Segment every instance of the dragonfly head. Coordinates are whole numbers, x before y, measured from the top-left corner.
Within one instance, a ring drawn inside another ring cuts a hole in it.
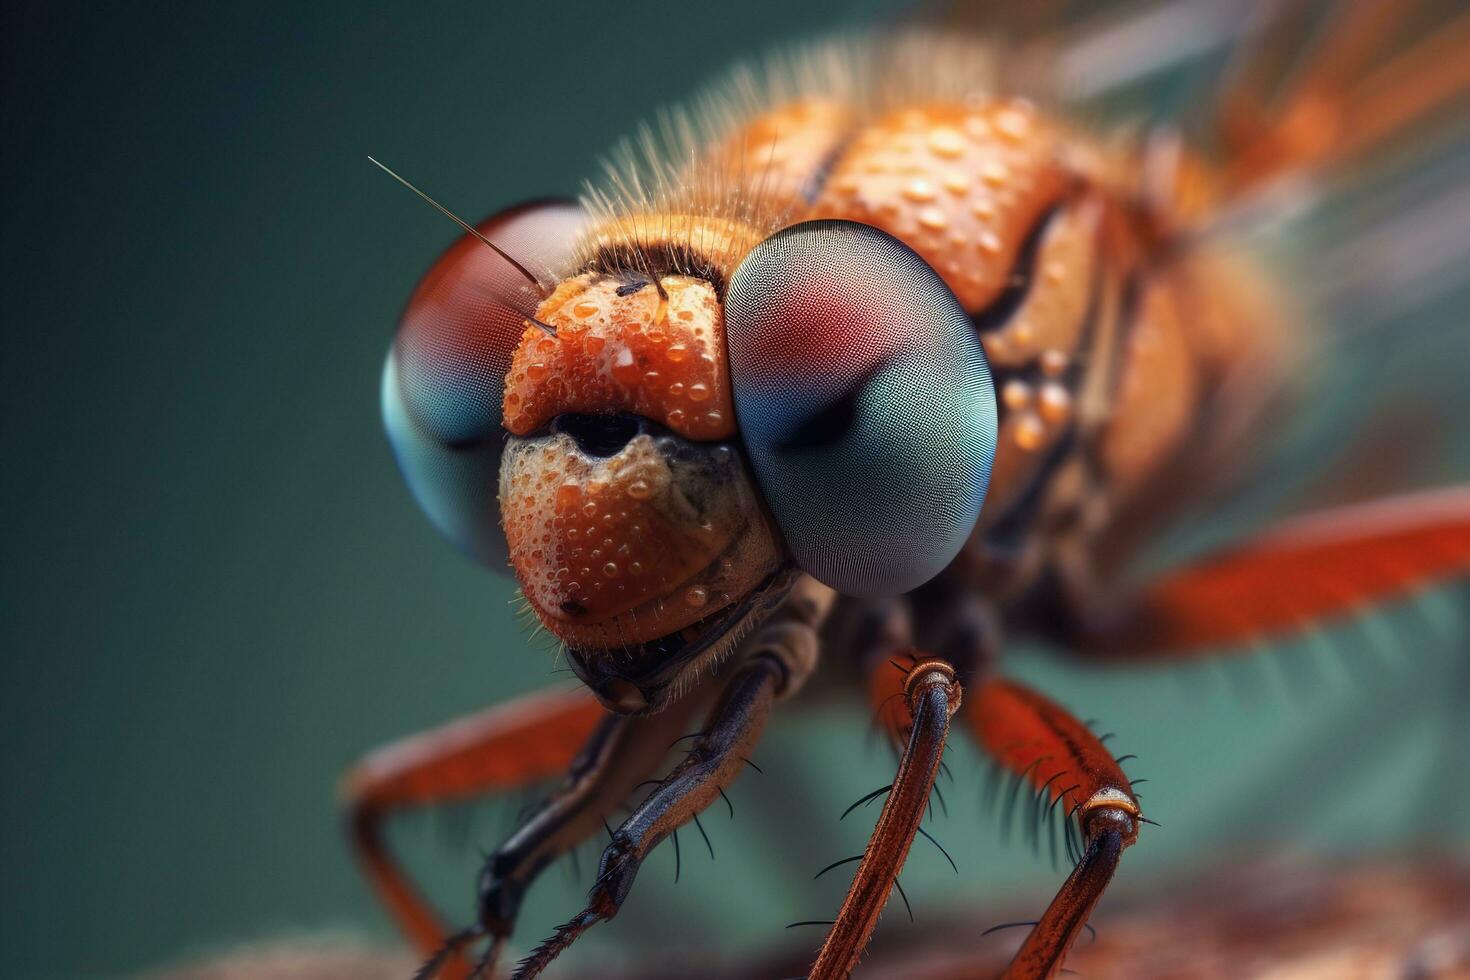
[[[695,662],[718,656],[720,644],[754,611],[751,600],[778,582],[784,548],[751,478],[736,436],[720,299],[713,284],[696,276],[585,272],[565,280],[541,303],[513,355],[504,390],[503,423],[508,432],[499,479],[501,518],[512,567],[532,608],[545,627],[566,644],[570,665],[611,708],[624,711],[656,709],[676,693]]]

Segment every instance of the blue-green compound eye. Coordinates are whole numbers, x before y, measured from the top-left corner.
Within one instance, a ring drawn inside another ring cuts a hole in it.
[[[380,396],[385,427],[399,467],[416,500],[438,530],[463,551],[496,570],[506,571],[508,550],[501,527],[497,493],[501,456],[506,434],[500,422],[504,380],[529,316],[533,316],[541,295],[527,280],[527,273],[545,278],[567,258],[586,217],[580,208],[571,202],[537,201],[503,211],[478,225],[481,234],[517,258],[518,266],[470,235],[462,236],[428,271],[407,303],[385,365]]]
[[[976,523],[987,488],[996,444],[997,410],[988,364],[969,318],[939,274],[899,240],[869,226],[845,221],[812,221],[786,228],[754,248],[738,267],[727,290],[725,316],[736,413],[755,476],[798,564],[812,576],[843,593],[866,597],[906,592],[928,581],[954,558]]]

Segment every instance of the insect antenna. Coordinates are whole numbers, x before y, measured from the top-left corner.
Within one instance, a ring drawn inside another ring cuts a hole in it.
[[[441,204],[403,177],[373,157],[368,155],[368,160],[438,211],[453,221],[469,234],[494,251],[502,258],[509,263],[544,297],[546,291],[539,279],[531,273],[517,260],[491,241],[477,229]]]
[[[530,285],[538,298],[545,298],[549,291],[548,287],[521,263],[474,227],[377,159],[369,155],[368,160],[424,201],[454,222],[469,234],[491,249],[514,268]],[[528,315],[526,321],[552,336],[557,335],[554,327]]]

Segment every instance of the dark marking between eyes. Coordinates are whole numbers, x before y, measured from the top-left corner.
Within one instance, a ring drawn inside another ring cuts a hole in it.
[[[1056,205],[1046,212],[1033,226],[1022,246],[1005,287],[991,304],[971,317],[974,327],[978,333],[983,334],[997,330],[1006,325],[1026,300],[1034,279],[1035,267],[1041,243],[1047,230],[1061,210],[1061,205]]]

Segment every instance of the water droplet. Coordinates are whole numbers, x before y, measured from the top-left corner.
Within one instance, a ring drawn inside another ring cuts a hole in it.
[[[615,379],[623,383],[631,383],[636,381],[638,376],[638,368],[632,351],[626,347],[622,347],[613,357],[611,367],[612,373]]]
[[[1017,417],[1013,436],[1015,444],[1019,449],[1029,452],[1039,449],[1043,444],[1045,437],[1045,431],[1043,423],[1037,415],[1029,412]]]
[[[961,155],[964,150],[964,140],[962,135],[954,129],[949,127],[940,127],[935,129],[930,133],[928,144],[931,151],[939,156],[952,159]]]
[[[902,191],[903,196],[909,200],[918,203],[933,201],[937,196],[937,192],[932,184],[928,181],[921,178],[914,180],[904,187]]]
[[[1012,379],[1005,384],[1002,390],[1002,402],[1008,409],[1018,411],[1027,407],[1031,401],[1032,393],[1030,386],[1023,381]]]
[[[688,605],[697,608],[704,606],[708,600],[708,592],[703,586],[692,586],[685,592],[685,600]]]
[[[1071,396],[1065,387],[1056,383],[1046,383],[1040,390],[1038,400],[1038,409],[1042,418],[1051,423],[1062,423],[1069,417],[1071,410]]]
[[[1020,142],[1028,132],[1030,127],[1030,119],[1027,113],[1018,108],[1009,108],[1000,112],[995,118],[995,127],[1005,138],[1014,143]]]
[[[942,231],[947,225],[947,219],[945,215],[939,208],[929,207],[921,210],[918,216],[918,223],[923,227],[932,231]]]

